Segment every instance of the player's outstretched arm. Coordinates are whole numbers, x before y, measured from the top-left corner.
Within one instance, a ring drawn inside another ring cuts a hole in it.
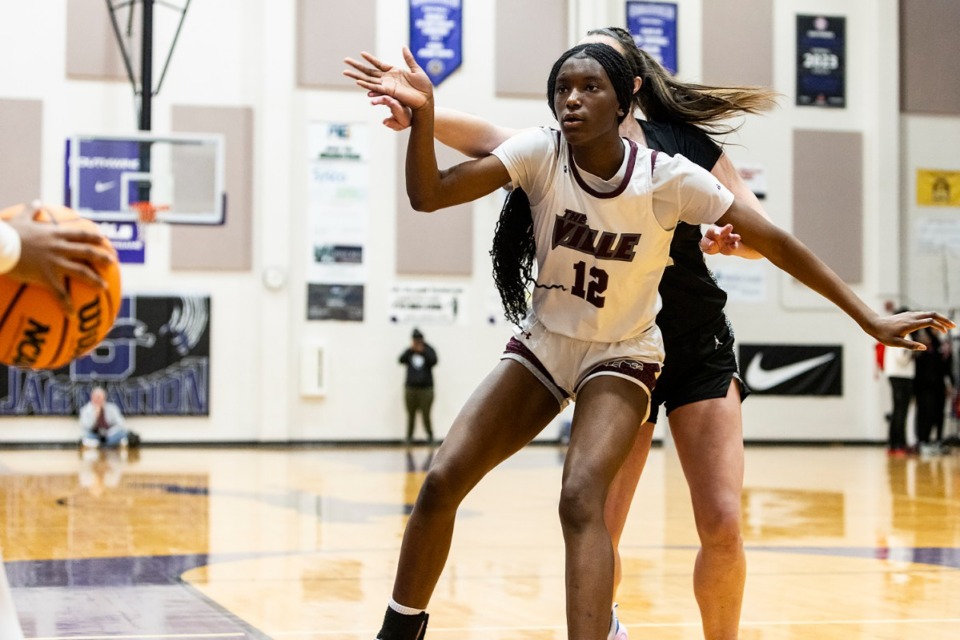
[[[488,194],[509,182],[509,175],[499,158],[488,156],[460,164],[441,172],[437,165],[434,143],[434,110],[432,82],[417,63],[409,49],[403,48],[403,57],[408,68],[404,70],[387,64],[368,53],[361,54],[367,64],[348,58],[344,60],[352,69],[344,70],[344,75],[354,79],[358,86],[374,93],[390,96],[411,110],[411,129],[406,159],[406,185],[411,204],[417,211],[431,211],[471,201]]]
[[[72,313],[72,303],[64,281],[68,278],[76,278],[92,286],[102,288],[106,286],[93,267],[98,264],[104,265],[116,261],[116,255],[102,246],[102,237],[97,233],[78,229],[60,228],[55,225],[36,221],[34,216],[43,206],[39,203],[32,203],[7,222],[20,238],[20,258],[7,275],[20,281],[38,283],[49,288],[54,292],[65,311]]]
[[[906,337],[911,333],[925,327],[931,327],[942,332],[954,327],[954,323],[939,313],[927,311],[903,313],[887,317],[882,317],[865,304],[834,272],[807,247],[795,237],[781,229],[751,208],[736,200],[719,220],[719,224],[731,224],[739,231],[744,241],[756,249],[778,267],[796,278],[831,301],[858,323],[865,332],[886,345],[914,350],[924,350],[923,345]]]
[[[436,139],[445,145],[458,151],[471,158],[480,158],[489,154],[503,142],[516,134],[519,130],[499,126],[479,117],[457,110],[436,107],[434,133]],[[371,104],[386,106],[391,114],[382,123],[393,131],[402,131],[410,126],[411,111],[392,97],[370,92]]]

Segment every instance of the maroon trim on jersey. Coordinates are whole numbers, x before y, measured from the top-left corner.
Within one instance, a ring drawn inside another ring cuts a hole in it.
[[[568,143],[569,157],[569,161],[573,176],[580,188],[592,196],[601,199],[607,199],[616,197],[623,193],[630,182],[634,171],[636,158],[638,151],[638,145],[633,141],[628,139],[627,141],[630,147],[630,151],[625,175],[621,183],[613,191],[606,193],[598,192],[587,185],[583,180],[574,161],[572,152]]]
[[[621,358],[599,364],[591,369],[583,378],[578,387],[578,391],[585,381],[596,376],[606,374],[615,374],[631,378],[637,381],[652,393],[655,387],[660,370],[660,365],[656,363],[644,362],[628,358]]]
[[[555,382],[552,376],[546,368],[533,352],[528,349],[525,345],[514,337],[511,337],[505,348],[504,353],[518,356],[532,365],[537,369],[564,398],[568,398],[569,394]]]

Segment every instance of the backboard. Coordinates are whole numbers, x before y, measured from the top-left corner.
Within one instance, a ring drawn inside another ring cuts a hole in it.
[[[117,136],[101,135],[76,135],[68,139],[66,148],[65,203],[85,217],[95,221],[120,221],[133,222],[139,219],[136,203],[149,203],[156,212],[156,221],[175,224],[219,225],[224,222],[226,203],[224,184],[224,145],[222,136],[203,134],[179,134],[157,135],[148,132]]]

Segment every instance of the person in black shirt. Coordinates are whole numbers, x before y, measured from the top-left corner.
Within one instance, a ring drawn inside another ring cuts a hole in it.
[[[943,431],[945,416],[946,401],[955,383],[953,371],[952,356],[949,341],[942,341],[932,330],[924,329],[917,333],[917,340],[926,345],[926,350],[918,353],[915,362],[915,375],[913,381],[913,390],[916,401],[915,432],[917,440],[917,448],[920,453],[939,453],[943,444]]]
[[[414,329],[412,336],[412,344],[400,355],[399,362],[406,366],[405,389],[405,401],[407,416],[406,444],[412,444],[415,422],[417,413],[420,413],[428,444],[433,444],[433,434],[430,413],[434,397],[434,386],[432,369],[438,362],[436,351],[424,341],[424,336],[418,329]]]

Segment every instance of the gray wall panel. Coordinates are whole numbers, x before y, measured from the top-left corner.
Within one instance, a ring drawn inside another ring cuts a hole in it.
[[[960,3],[955,0],[900,0],[901,56],[900,82],[901,94],[901,110],[906,113],[960,115],[960,73],[957,68],[957,63],[960,58]]]
[[[408,135],[404,131],[399,139],[397,163],[398,171],[396,234],[396,271],[398,275],[449,275],[468,276],[472,274],[473,256],[473,206],[469,203],[429,213],[416,212],[410,205],[405,186],[405,161]],[[464,156],[438,143],[436,149],[438,164],[442,170],[465,160]]]
[[[333,2],[329,0],[297,0],[297,83],[301,87],[354,88],[354,83],[342,75],[344,65],[342,61],[345,56],[358,57],[360,51],[376,52],[376,0],[351,0],[347,2]]]
[[[225,187],[227,194],[226,224],[219,226],[200,226],[174,225],[171,231],[171,269],[176,270],[201,270],[242,271],[251,270],[252,259],[253,110],[245,107],[216,107],[174,106],[172,112],[172,129],[176,132],[210,133],[223,135],[225,140]]]
[[[128,76],[125,69],[121,52],[113,31],[106,3],[101,0],[69,0],[67,4],[66,47],[66,73],[69,78],[97,80],[115,80],[128,81]],[[133,23],[137,32],[141,21],[139,15],[139,5],[136,5]],[[139,68],[139,44],[134,44],[133,48],[137,54],[132,63],[135,69]],[[126,15],[126,9],[117,15]]]
[[[773,86],[773,0],[703,0],[703,81],[707,84]],[[679,19],[683,19],[682,11]]]
[[[859,283],[863,281],[863,145],[862,134],[858,132],[842,132],[798,130],[794,132],[794,148],[793,223],[795,235],[806,244],[847,283]]]
[[[22,100],[0,99],[0,172],[0,208],[5,208],[11,205],[30,201],[41,196],[42,152],[42,102],[37,100]]]
[[[495,91],[497,96],[515,96],[536,97],[545,96],[548,77],[554,61],[571,45],[568,36],[568,19],[569,9],[567,0],[497,0],[496,8],[495,77]]]

